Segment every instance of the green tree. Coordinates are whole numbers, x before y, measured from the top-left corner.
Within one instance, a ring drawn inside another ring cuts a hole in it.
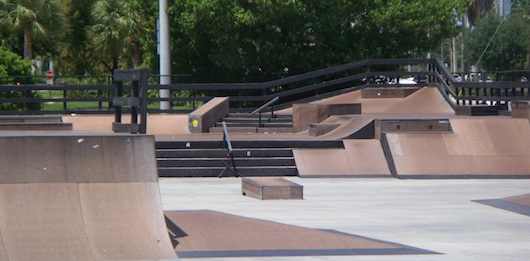
[[[63,6],[59,0],[34,1],[30,0],[0,0],[0,24],[4,29],[9,30],[13,33],[18,33],[23,32],[24,38],[24,58],[33,59],[33,42],[34,34],[43,35],[48,35],[50,31],[59,30],[62,26],[64,22],[64,15]]]
[[[521,0],[516,2],[513,6],[513,10],[512,11],[514,15],[520,16],[522,23],[524,23],[527,28],[530,24],[530,0]],[[527,43],[527,52],[526,69],[530,68],[530,38]]]
[[[23,76],[31,76],[31,63],[28,59],[23,59],[17,54],[12,52],[1,46],[0,47],[0,84],[9,84],[28,83],[28,78]]]
[[[477,21],[475,28],[470,32],[467,41],[467,59],[474,65],[480,61],[478,66],[486,70],[492,71],[497,69],[502,70],[524,69],[528,50],[530,32],[528,26],[524,21],[524,18],[520,12],[515,12],[508,16],[499,28],[503,18],[493,14]]]
[[[367,10],[364,19],[363,35],[361,38],[368,57],[384,57],[391,58],[412,56],[416,57],[420,57],[434,50],[438,49],[443,39],[457,35],[456,24],[463,7],[463,2],[450,0],[434,1],[383,0],[374,0]]]
[[[456,34],[455,26],[463,6],[462,1],[446,0],[415,1],[405,0],[363,0],[359,1],[337,0],[322,1],[302,0],[281,1],[265,0],[252,1],[240,0],[182,0],[171,4],[169,8],[170,15],[173,62],[173,70],[179,73],[209,74],[209,81],[236,81],[245,80],[244,76],[253,74],[274,75],[285,73],[295,74],[361,59],[374,58],[418,57],[438,48],[442,39]]]
[[[461,65],[461,70],[466,71],[464,58],[468,55],[465,54],[466,36],[466,30],[468,30],[468,20],[470,27],[475,26],[476,21],[484,17],[491,11],[494,6],[494,0],[465,0],[465,11],[461,20],[462,22],[460,39],[461,51],[460,49]]]
[[[91,15],[92,19],[92,24],[88,29],[88,35],[91,41],[93,55],[102,63],[109,72],[118,68],[121,60],[128,66],[131,62],[133,67],[138,67],[141,62],[142,50],[139,36],[145,31],[145,26],[141,16],[132,9],[130,4],[126,1],[116,0],[99,0],[94,4]]]
[[[485,17],[492,9],[494,6],[494,0],[466,0],[466,11],[467,19],[468,19],[471,26],[474,26],[478,20]]]
[[[155,64],[157,68],[152,68],[154,71],[158,71],[157,38],[157,31],[158,7],[158,1],[128,0],[130,6],[133,13],[139,14],[140,19],[139,22],[138,34],[136,36],[138,45],[134,47],[139,47],[139,49],[135,49],[135,57],[133,60],[133,65],[136,64],[135,68],[139,67],[146,68],[150,68]]]
[[[0,84],[19,84],[32,83],[32,78],[26,76],[31,76],[31,63],[29,60],[25,59],[1,46],[0,47]],[[0,91],[0,97],[5,98],[24,98],[22,97],[30,98],[38,96],[37,92],[33,91]],[[0,104],[0,110],[18,110],[24,108],[24,104],[20,103],[13,103],[5,102]],[[25,106],[29,109],[36,110],[40,109],[40,104],[33,103]]]
[[[66,28],[64,40],[61,46],[62,47],[58,56],[56,66],[60,73],[64,75],[83,75],[87,73],[91,74],[96,73],[92,65],[93,63],[93,56],[91,50],[86,47],[91,45],[87,34],[87,30],[91,24],[91,11],[95,0],[75,1],[77,0],[66,0]]]

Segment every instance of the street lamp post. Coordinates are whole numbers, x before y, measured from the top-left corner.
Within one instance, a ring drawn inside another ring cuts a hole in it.
[[[171,63],[170,48],[169,41],[170,43],[169,30],[169,20],[167,12],[168,0],[159,0],[159,49],[160,71],[160,85],[171,84]],[[170,101],[160,101],[160,110],[170,110]],[[160,89],[159,93],[161,98],[169,98],[170,94],[169,89]]]

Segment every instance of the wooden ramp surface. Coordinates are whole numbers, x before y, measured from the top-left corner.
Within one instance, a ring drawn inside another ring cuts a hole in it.
[[[165,224],[157,179],[153,136],[113,135],[84,135],[80,133],[46,135],[42,133],[25,136],[4,133],[0,138],[0,232],[0,260],[142,260],[173,259],[177,258],[169,238]]]
[[[199,210],[195,211],[166,211],[165,214],[180,230],[178,237],[174,239],[177,243],[176,250],[180,258],[232,257],[273,256],[301,256],[324,255],[385,255],[408,254],[437,254],[434,252],[398,244],[330,230],[323,230],[300,227],[273,222],[227,214],[209,210]]]
[[[530,178],[530,125],[526,119],[497,118],[486,119],[482,118],[476,119],[449,119],[454,133],[444,134],[403,134],[391,133],[387,134],[388,141],[396,167],[398,175],[403,178],[409,177],[414,178]]]
[[[385,114],[386,116],[399,115],[410,115],[408,117],[426,115],[454,115],[454,111],[451,107],[445,100],[436,87],[425,87],[404,98],[362,98],[362,91],[356,91],[313,102],[319,104],[355,103],[362,103],[362,115],[372,115]]]
[[[306,178],[339,177],[392,177],[379,140],[373,139],[353,139],[349,140],[343,140],[345,149],[297,149],[293,150],[294,156],[300,177]]]

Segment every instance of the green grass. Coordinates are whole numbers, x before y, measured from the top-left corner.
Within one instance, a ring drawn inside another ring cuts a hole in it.
[[[99,109],[98,102],[68,102],[67,105],[66,110],[85,109]],[[42,107],[42,111],[58,111],[63,110],[63,103],[59,102],[52,102],[48,103],[44,103]],[[189,110],[193,108],[190,106],[173,106],[173,110]],[[159,109],[160,107],[159,103],[148,104],[148,109]],[[101,109],[108,109],[108,102],[102,102]]]
[[[99,109],[99,103],[96,101],[92,101],[90,102],[67,102],[66,105],[67,105],[66,110],[87,109]],[[45,99],[54,98],[63,98],[63,91],[49,90],[45,90],[43,91],[39,91],[40,96]],[[64,109],[62,102],[48,102],[43,104],[42,111],[59,111]],[[189,110],[193,109],[191,103],[186,105],[173,106],[173,110]],[[148,105],[148,109],[159,109],[161,104],[157,103],[152,103]],[[101,108],[105,109],[109,108],[109,102],[101,102]],[[197,102],[195,108],[196,108],[203,103]]]

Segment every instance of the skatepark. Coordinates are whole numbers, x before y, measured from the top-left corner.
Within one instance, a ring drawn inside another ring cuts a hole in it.
[[[436,88],[422,87],[403,97],[369,97],[355,91],[309,103],[317,109],[334,104],[358,104],[363,112],[326,115],[314,128],[326,128],[326,133],[312,134],[310,129],[289,133],[278,132],[252,133],[236,130],[229,133],[231,142],[267,142],[271,143],[337,141],[343,146],[327,148],[306,147],[291,149],[298,175],[281,178],[303,187],[303,199],[275,200],[260,200],[242,194],[242,178],[235,175],[216,177],[162,177],[158,176],[155,143],[169,142],[189,144],[192,148],[196,142],[223,142],[223,132],[191,132],[189,114],[148,115],[147,134],[115,134],[112,128],[114,117],[102,115],[62,115],[62,121],[71,126],[71,130],[54,131],[44,130],[19,131],[9,130],[0,132],[2,170],[0,226],[0,260],[281,260],[523,260],[530,256],[528,227],[530,223],[530,117],[457,115]],[[296,115],[298,108],[293,107],[277,111],[278,115]],[[300,117],[293,120],[304,122],[306,112]]]

